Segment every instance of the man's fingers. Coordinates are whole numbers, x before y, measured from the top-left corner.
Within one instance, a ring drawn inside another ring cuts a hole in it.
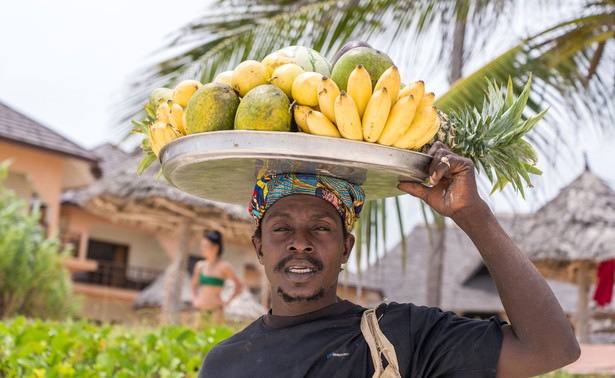
[[[425,200],[429,192],[430,188],[420,183],[402,182],[398,184],[397,188],[411,195],[420,199]]]
[[[440,141],[436,141],[431,147],[427,153],[428,154],[433,156],[439,149],[447,149],[448,151],[448,147]]]
[[[445,155],[447,150],[441,150],[434,156],[430,165],[429,174],[430,172],[429,181],[432,186],[437,185],[443,177],[451,171],[451,160],[449,160],[449,156]]]

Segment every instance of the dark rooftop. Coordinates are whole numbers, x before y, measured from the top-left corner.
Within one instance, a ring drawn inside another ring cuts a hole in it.
[[[40,123],[10,107],[0,100],[0,140],[2,139],[55,153],[59,153],[65,155],[93,162],[97,160],[95,154],[83,148]]]

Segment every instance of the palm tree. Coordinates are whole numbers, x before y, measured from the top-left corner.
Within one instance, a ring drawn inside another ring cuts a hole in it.
[[[581,133],[611,131],[615,122],[615,105],[613,101],[615,58],[615,0],[569,0],[565,6],[553,0],[528,2],[524,9],[518,2],[502,0],[439,0],[375,0],[371,1],[349,0],[324,1],[306,0],[257,0],[246,2],[219,0],[212,5],[205,16],[179,30],[166,47],[180,52],[139,73],[130,87],[121,116],[123,120],[135,118],[153,88],[173,85],[183,78],[196,78],[203,82],[211,82],[217,73],[234,68],[240,62],[247,59],[261,59],[272,51],[290,45],[310,46],[330,58],[348,40],[364,40],[388,53],[400,68],[406,82],[419,78],[443,92],[435,105],[446,112],[467,107],[482,108],[487,79],[503,84],[512,76],[512,91],[519,93],[532,74],[534,82],[525,116],[538,115],[546,102],[558,110],[549,112],[542,124],[526,136],[551,164],[562,155],[552,154],[554,144],[560,152],[573,152],[576,147],[574,137]],[[375,227],[383,222],[385,205],[381,202],[370,204],[364,211],[371,216],[362,226],[363,244],[369,246],[381,243],[384,228]],[[524,27],[523,37],[516,37],[509,31]],[[512,185],[523,194],[522,180]],[[497,188],[510,180],[492,180]],[[437,244],[442,246],[444,234],[440,234]],[[437,221],[442,231],[445,222]],[[361,259],[360,248],[355,255]]]

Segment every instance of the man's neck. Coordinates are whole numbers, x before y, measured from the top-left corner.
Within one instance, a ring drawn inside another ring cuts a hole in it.
[[[282,316],[274,315],[271,313],[266,314],[263,318],[264,323],[267,327],[279,329],[286,328],[313,321],[319,319],[326,318],[342,314],[357,306],[349,301],[340,299],[340,301],[331,305],[312,312],[294,316]]]
[[[278,316],[297,316],[315,312],[338,302],[342,300],[336,296],[332,298],[320,298],[316,300],[300,300],[289,302],[284,301],[279,295],[274,293],[274,296],[272,302],[271,314]]]

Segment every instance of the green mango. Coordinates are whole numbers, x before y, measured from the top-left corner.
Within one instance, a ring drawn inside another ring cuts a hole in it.
[[[237,110],[235,121],[235,130],[285,131],[291,131],[291,122],[292,116],[290,110],[290,102],[286,94],[279,88],[270,84],[258,86],[249,91],[242,99]]]
[[[372,88],[374,88],[382,73],[395,64],[393,60],[386,54],[374,48],[363,46],[359,46],[351,49],[339,57],[332,69],[331,74],[331,78],[338,86],[340,90],[347,90],[348,79],[352,71],[360,64],[369,72],[372,83]]]
[[[228,84],[216,82],[212,82],[204,85],[195,92],[190,99],[188,104],[185,109],[185,127],[187,134],[192,134],[211,131],[222,130],[233,130],[235,115],[240,102],[239,98],[234,90]]]

